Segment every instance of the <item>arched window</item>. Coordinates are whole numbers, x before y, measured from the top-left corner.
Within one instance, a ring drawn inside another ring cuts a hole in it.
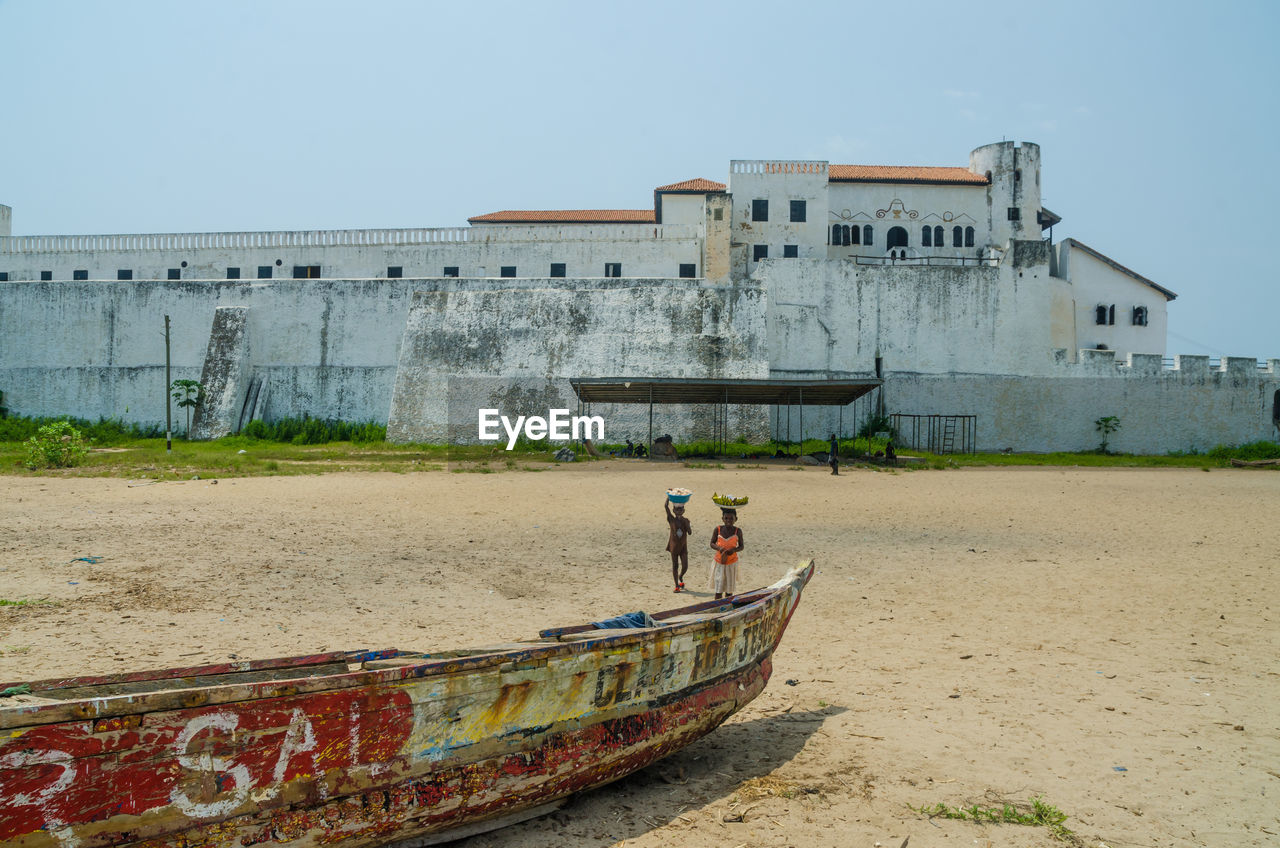
[[[886,247],[892,248],[897,247],[904,247],[908,245],[909,239],[906,229],[900,226],[894,226],[888,230],[886,242]]]
[[[862,228],[863,241],[863,245],[869,246],[873,245],[873,230],[872,226],[868,224]]]
[[[1147,308],[1144,306],[1134,306],[1132,313],[1132,325],[1137,326],[1147,326],[1148,322]]]
[[[954,226],[952,232],[952,247],[961,247],[963,235],[961,226]]]
[[[1095,321],[1096,325],[1107,325],[1107,306],[1100,304],[1095,309]]]
[[[965,247],[973,247],[975,239],[975,231],[973,226],[965,227],[964,234]]]
[[[836,224],[832,226],[828,236],[828,245],[839,245],[839,239],[840,225]]]
[[[857,237],[858,227],[852,227],[852,241],[851,238],[851,229],[849,225],[844,225],[841,227],[842,245],[847,246],[851,244],[858,244]]]
[[[935,246],[941,247],[945,246],[944,231],[943,226],[934,226],[934,242]]]
[[[1115,305],[1113,304],[1109,306],[1108,315],[1108,325],[1114,325],[1115,321]]]
[[[932,227],[925,225],[922,230],[921,245],[925,247],[932,247]]]

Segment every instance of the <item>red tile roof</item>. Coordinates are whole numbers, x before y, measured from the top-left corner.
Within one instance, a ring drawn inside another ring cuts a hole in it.
[[[519,224],[534,223],[538,224],[561,223],[586,224],[595,223],[655,223],[655,214],[652,209],[643,210],[511,210],[496,212],[469,218],[468,223],[502,223]]]
[[[696,178],[656,188],[655,192],[689,192],[693,193],[718,192],[723,192],[727,190],[727,185],[703,178]]]
[[[989,183],[984,175],[971,173],[967,168],[959,167],[884,166],[864,165],[843,165],[831,164],[828,172],[829,182],[867,182],[984,185]]]

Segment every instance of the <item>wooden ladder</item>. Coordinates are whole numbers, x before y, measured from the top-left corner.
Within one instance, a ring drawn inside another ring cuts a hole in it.
[[[949,416],[944,419],[944,427],[942,439],[942,445],[941,454],[947,454],[954,453],[954,447],[956,424],[956,418]]]

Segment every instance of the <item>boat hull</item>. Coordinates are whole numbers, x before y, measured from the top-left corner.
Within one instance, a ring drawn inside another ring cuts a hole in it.
[[[312,846],[340,843],[354,848],[457,834],[457,828],[505,823],[511,816],[617,779],[681,748],[710,731],[762,691],[771,671],[771,657],[810,574],[812,565],[738,608],[726,607],[634,633],[544,631],[544,641],[515,649],[442,659],[387,652],[347,656],[346,672],[305,677],[289,669],[259,681],[252,670],[226,686],[185,687],[192,674],[151,692],[145,683],[121,683],[105,689],[106,697],[24,708],[29,724],[0,712],[0,764],[0,842],[25,848],[90,848],[111,845],[191,848],[257,845]],[[44,690],[82,694],[102,685]],[[69,710],[83,719],[57,721]]]

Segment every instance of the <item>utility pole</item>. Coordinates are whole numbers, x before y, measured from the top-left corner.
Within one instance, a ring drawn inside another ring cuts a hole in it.
[[[166,408],[166,454],[172,454],[171,400],[169,388],[172,384],[171,377],[170,348],[170,317],[167,313],[164,317],[165,327],[164,333],[165,343],[165,386]]]

